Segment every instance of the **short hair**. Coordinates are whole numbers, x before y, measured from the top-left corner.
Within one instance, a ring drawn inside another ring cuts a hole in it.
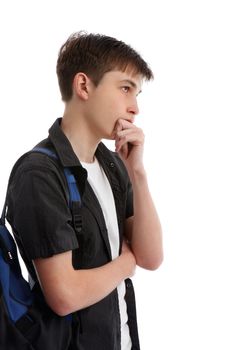
[[[125,71],[129,66],[132,70],[133,74],[141,74],[143,78],[148,81],[154,78],[153,74],[147,63],[142,58],[132,47],[112,37],[99,34],[88,34],[84,31],[80,31],[72,34],[60,48],[58,57],[56,70],[61,94],[63,102],[67,102],[72,98],[73,90],[72,92],[73,79],[78,72],[84,72],[97,87],[104,74],[112,70],[116,70]]]

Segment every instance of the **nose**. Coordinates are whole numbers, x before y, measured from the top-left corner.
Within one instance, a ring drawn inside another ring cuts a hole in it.
[[[128,106],[128,113],[130,113],[134,115],[136,115],[140,112],[139,111],[138,105],[136,100],[135,99],[134,104],[133,102],[129,108]]]

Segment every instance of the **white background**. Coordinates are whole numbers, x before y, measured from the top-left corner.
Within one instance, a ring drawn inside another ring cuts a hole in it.
[[[163,227],[165,258],[163,265],[154,273],[138,269],[134,279],[137,297],[139,327],[142,350],[200,350],[205,349],[228,350],[228,294],[227,277],[228,261],[226,236],[228,232],[227,213],[228,204],[227,129],[228,55],[227,51],[228,15],[225,1],[182,0],[138,1],[28,1],[8,1],[0,1],[0,158],[1,162],[0,201],[2,205],[10,168],[19,155],[30,149],[40,140],[46,137],[48,129],[56,118],[62,116],[63,108],[58,89],[55,68],[58,51],[61,45],[71,33],[82,29],[114,36],[133,46],[149,63],[155,75],[154,82],[145,85],[139,100],[141,110],[136,124],[144,128],[146,136],[145,161],[151,190]]]

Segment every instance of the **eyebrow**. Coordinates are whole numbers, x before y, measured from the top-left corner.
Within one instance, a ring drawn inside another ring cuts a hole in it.
[[[129,79],[125,79],[120,81],[122,82],[120,83],[127,83],[131,85],[131,86],[137,90],[137,86],[134,81],[133,81]],[[140,90],[137,95],[141,93],[143,91],[141,90]]]

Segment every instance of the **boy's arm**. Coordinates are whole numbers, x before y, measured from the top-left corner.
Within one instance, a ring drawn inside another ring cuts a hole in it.
[[[154,270],[159,267],[163,259],[161,227],[159,219],[149,191],[146,175],[142,173],[138,173],[132,182],[134,197],[133,195],[134,215],[126,220],[125,225],[125,237],[129,240],[131,248],[135,256],[137,265],[150,270]]]
[[[61,316],[63,316],[94,304],[104,298],[109,294],[125,279],[132,276],[134,272],[136,264],[134,256],[125,242],[123,244],[122,254],[119,257],[103,266],[96,268],[84,270],[75,270],[72,265],[72,251],[67,252],[55,255],[53,257],[41,259],[35,259],[33,262],[43,292],[47,303],[54,312]]]
[[[116,150],[125,164],[133,187],[133,196],[134,216],[127,219],[125,227],[125,236],[129,241],[133,252],[135,256],[137,265],[150,270],[153,270],[159,267],[163,259],[162,238],[162,234],[161,225],[152,199],[150,193],[145,170],[143,163],[143,157],[144,135],[141,129],[137,127],[127,120],[119,119],[116,126]]]

